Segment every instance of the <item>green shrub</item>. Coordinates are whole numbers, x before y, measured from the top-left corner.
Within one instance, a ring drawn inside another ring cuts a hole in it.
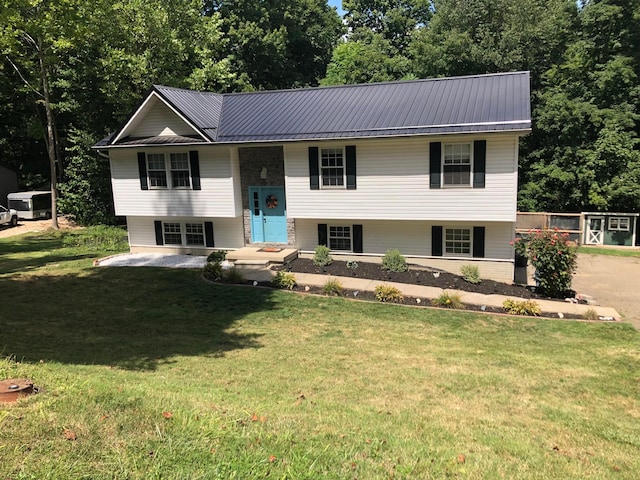
[[[330,254],[330,249],[326,246],[322,245],[318,245],[315,250],[313,261],[315,265],[322,267],[329,265],[333,262],[333,260]]]
[[[63,246],[79,248],[84,250],[99,251],[120,251],[128,249],[127,232],[123,229],[118,227],[102,225],[90,227],[66,235],[63,239]]]
[[[278,288],[292,290],[296,285],[296,278],[294,274],[290,272],[278,271],[273,279],[272,278],[271,284],[273,287]]]
[[[408,270],[408,268],[405,257],[401,254],[399,250],[395,249],[389,249],[383,257],[382,262],[382,268],[389,271],[394,272],[404,272]]]
[[[530,300],[524,300],[520,301],[508,299],[503,302],[503,307],[506,312],[512,315],[517,315],[538,316],[542,313],[541,309],[538,303],[534,301]]]
[[[340,282],[336,279],[330,279],[325,282],[322,288],[323,294],[331,296],[341,296],[343,293],[343,287]]]
[[[535,270],[535,276],[539,283],[541,288],[547,295],[557,298],[563,298],[571,286],[572,278],[577,266],[577,257],[578,247],[568,237],[567,233],[560,234],[557,229],[554,230],[532,230],[521,238],[516,238],[512,243],[518,256],[527,257]]]
[[[213,252],[209,254],[207,258],[207,262],[221,262],[225,260],[226,259],[227,251],[222,250],[218,250]]]
[[[461,299],[460,295],[455,293],[449,293],[445,291],[439,296],[431,301],[432,305],[438,307],[456,309],[463,309],[465,308],[464,304]]]
[[[348,260],[346,263],[346,268],[352,271],[352,275],[353,273],[355,276],[355,272],[359,266],[358,262],[354,260]]]
[[[224,282],[234,284],[245,284],[245,279],[242,273],[235,267],[233,267],[223,271],[223,276],[222,278]]]
[[[381,302],[400,302],[404,300],[404,297],[399,289],[390,285],[385,284],[381,284],[376,286],[374,291],[376,299]]]
[[[479,269],[476,265],[463,265],[460,269],[461,274],[466,282],[473,284],[477,284],[481,283],[481,279]]]
[[[203,276],[207,279],[213,281],[219,281],[223,276],[224,270],[219,262],[208,262],[205,266],[203,270]]]

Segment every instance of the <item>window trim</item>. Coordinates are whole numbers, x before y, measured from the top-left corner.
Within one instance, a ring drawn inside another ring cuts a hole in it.
[[[177,189],[175,190],[185,189],[189,189],[189,190],[193,188],[192,182],[191,165],[190,158],[188,150],[187,152],[175,152],[169,153],[169,165],[168,163],[170,178],[171,176],[171,189]],[[188,185],[174,186],[173,182],[174,178],[174,171],[187,172],[187,177]],[[179,169],[174,170],[171,163],[172,159],[172,156],[176,156],[181,155],[185,157],[184,160],[186,163],[186,169]]]
[[[473,231],[473,227],[461,226],[443,226],[442,243],[442,256],[450,258],[454,257],[463,258],[473,258],[473,242],[474,238]],[[468,243],[469,249],[469,253],[451,253],[447,251],[447,232],[453,230],[467,230],[469,237],[469,242],[461,241],[455,241],[462,243]]]
[[[191,159],[189,151],[180,151],[178,152],[144,152],[146,165],[146,172],[148,189],[153,190],[194,190],[191,166]],[[173,186],[174,174],[171,163],[172,157],[177,155],[183,155],[186,162],[186,169],[180,169],[174,171],[188,172],[187,174],[188,186]],[[163,171],[165,176],[166,186],[152,185],[150,172],[158,172]],[[164,170],[150,168],[150,156],[161,156],[164,163]]]
[[[206,245],[207,240],[206,235],[206,229],[205,222],[195,221],[161,221],[162,227],[163,245],[175,247],[203,248],[207,248]],[[198,244],[188,243],[187,238],[189,234],[193,235],[193,232],[187,232],[187,225],[200,225],[201,229],[202,243]],[[181,240],[179,244],[175,243],[167,242],[166,233],[173,235],[179,234]],[[179,232],[166,232],[166,225],[179,225]]]
[[[469,141],[467,142],[458,142],[442,143],[441,152],[440,172],[441,182],[441,188],[473,188],[474,182],[474,141]],[[445,165],[456,165],[454,164],[445,164],[446,146],[453,146],[456,145],[469,145],[469,180],[468,184],[447,184],[445,181]]]
[[[347,178],[346,151],[345,146],[339,147],[320,147],[318,155],[319,183],[320,190],[343,190],[347,189]],[[339,151],[341,152],[342,167],[323,167],[323,152],[328,150]],[[342,170],[342,185],[324,185],[324,169],[341,168]]]
[[[353,225],[335,224],[332,225],[327,225],[327,243],[330,250],[338,252],[353,252]],[[333,236],[332,238],[331,231],[332,228],[348,229],[349,233],[349,249],[340,249],[332,247],[332,239],[339,240],[343,240],[347,237],[339,237]]]
[[[630,226],[631,222],[629,217],[619,216],[610,216],[608,219],[608,231],[626,232],[630,232]],[[612,224],[614,220],[618,224],[614,227]],[[626,229],[621,225],[626,222]]]

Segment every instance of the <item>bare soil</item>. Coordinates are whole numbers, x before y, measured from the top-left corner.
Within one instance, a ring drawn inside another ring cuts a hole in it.
[[[44,231],[52,227],[52,221],[50,220],[19,220],[17,227],[12,227],[8,225],[4,225],[0,226],[0,238],[6,238],[30,232],[35,232]],[[58,216],[58,222],[60,229],[72,229],[79,228],[76,224],[67,217],[63,216]]]

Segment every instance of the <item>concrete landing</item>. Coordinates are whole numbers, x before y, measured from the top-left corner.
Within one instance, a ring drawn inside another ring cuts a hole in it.
[[[263,251],[270,247],[244,247],[239,249],[227,252],[226,259],[231,262],[238,262],[243,263],[265,261],[269,263],[277,263],[282,264],[298,257],[298,250],[293,248],[283,248],[279,251]]]

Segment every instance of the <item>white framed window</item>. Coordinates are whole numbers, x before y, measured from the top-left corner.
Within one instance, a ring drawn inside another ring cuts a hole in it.
[[[147,154],[147,165],[149,184],[151,188],[168,188],[167,178],[167,174],[164,154],[160,153],[161,154]]]
[[[471,186],[472,174],[472,143],[455,143],[453,144],[444,144],[443,152],[442,173],[442,185],[446,187],[467,187]]]
[[[345,187],[345,158],[343,148],[337,148],[325,149],[321,149],[320,168],[321,184],[322,188]]]
[[[609,217],[609,230],[614,231],[630,231],[630,224],[629,217]]]
[[[189,158],[187,153],[172,153],[170,156],[170,165],[172,188],[191,188]]]
[[[471,229],[467,228],[445,228],[444,249],[445,255],[452,256],[471,256],[472,248],[472,238]]]
[[[164,243],[167,245],[182,245],[182,231],[180,223],[163,223]]]
[[[170,245],[193,246],[205,246],[205,236],[203,223],[190,223],[168,222],[163,222],[163,229],[164,245]]]
[[[185,241],[186,245],[193,246],[205,246],[205,241],[204,228],[202,223],[185,223]]]
[[[329,226],[328,237],[329,248],[333,250],[352,251],[352,243],[351,226]]]

